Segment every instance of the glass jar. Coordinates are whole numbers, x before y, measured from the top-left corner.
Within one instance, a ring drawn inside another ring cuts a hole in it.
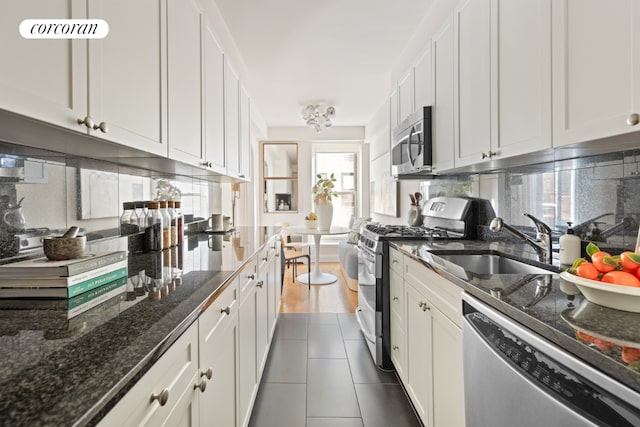
[[[175,247],[178,242],[177,217],[175,209],[175,202],[171,200],[168,203],[168,211],[170,218],[170,246]]]
[[[174,201],[174,208],[176,216],[177,232],[177,244],[180,245],[183,243],[184,233],[184,218],[181,207],[181,201]]]
[[[123,202],[123,212],[120,218],[120,223],[121,235],[125,236],[139,232],[138,217],[135,211],[135,206],[134,202]]]
[[[159,209],[159,202],[152,201],[148,203],[149,216],[148,214],[148,225],[145,231],[145,249],[149,251],[158,251],[162,250],[163,240],[163,219]]]
[[[167,207],[169,202],[165,201],[160,201],[160,213],[162,217],[163,224],[162,249],[166,249],[170,248],[171,244],[171,218]]]

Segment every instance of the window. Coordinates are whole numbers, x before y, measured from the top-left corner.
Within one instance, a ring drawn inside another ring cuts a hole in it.
[[[319,174],[326,177],[333,173],[336,179],[335,187],[339,197],[333,199],[334,212],[333,215],[332,225],[348,227],[351,215],[356,215],[357,210],[357,194],[358,184],[357,161],[359,149],[359,144],[339,144],[340,151],[330,151],[338,148],[327,147],[327,144],[314,144],[313,169],[313,182],[316,181],[315,177]]]

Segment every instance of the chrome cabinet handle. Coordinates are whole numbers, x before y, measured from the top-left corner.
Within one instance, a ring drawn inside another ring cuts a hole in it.
[[[82,125],[84,124],[87,128],[92,129],[94,129],[95,124],[93,120],[90,116],[85,116],[84,119],[80,119],[80,118],[77,119],[77,123],[80,125]]]
[[[398,263],[398,260],[397,259],[393,259],[392,262],[392,264],[394,264]]]
[[[640,115],[636,113],[631,113],[627,119],[627,125],[632,126],[634,126],[640,123]]]
[[[106,122],[102,122],[99,124],[95,124],[91,127],[95,130],[99,130],[103,133],[107,133],[109,130],[108,126]]]
[[[203,162],[202,163],[201,162],[202,166],[208,167],[212,167],[212,162],[208,161]]]
[[[225,313],[227,315],[231,314],[230,313],[230,307],[228,306],[225,308],[220,310],[221,313]]]
[[[150,402],[151,404],[154,400],[158,400],[160,406],[165,406],[168,400],[169,396],[169,389],[165,388],[158,394],[153,393],[150,398]]]
[[[268,259],[268,257],[263,257],[262,259],[263,261],[267,261]]]
[[[210,367],[205,371],[200,370],[200,377],[206,376],[207,379],[211,379],[213,374],[213,371],[211,367]]]
[[[201,392],[205,392],[207,383],[207,379],[206,378],[202,378],[200,382],[195,384],[194,387],[194,389],[200,389]]]
[[[430,310],[430,306],[425,302],[421,302],[423,301],[419,302],[419,307],[421,307],[423,311],[425,311]]]
[[[394,296],[393,299],[393,301],[399,301],[399,298],[396,296]]]
[[[251,274],[247,276],[249,279],[253,280],[255,279],[255,275],[253,274]]]
[[[393,350],[397,351],[398,349],[399,351],[399,347],[396,345],[394,345],[393,348]]]
[[[499,153],[490,151],[486,153],[483,152],[482,155],[482,159],[489,158],[491,158],[497,155]]]
[[[262,288],[264,284],[264,281],[258,281],[256,285],[257,287]]]

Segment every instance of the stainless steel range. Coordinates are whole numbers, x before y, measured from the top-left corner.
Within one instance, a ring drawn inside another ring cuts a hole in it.
[[[390,357],[390,344],[389,257],[388,242],[394,240],[418,240],[477,239],[479,221],[486,221],[494,216],[490,203],[481,199],[446,197],[437,197],[425,201],[423,208],[423,226],[375,225],[369,224],[361,231],[358,244],[358,305],[356,316],[376,365],[383,369],[394,369]]]

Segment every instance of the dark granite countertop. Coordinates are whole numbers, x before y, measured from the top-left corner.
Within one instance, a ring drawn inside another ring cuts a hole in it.
[[[225,235],[198,234],[185,237],[184,245],[170,254],[129,253],[129,278],[126,291],[77,316],[67,319],[67,310],[59,307],[59,302],[12,300],[0,299],[0,426],[49,426],[94,425],[135,383],[197,318],[201,309],[218,288],[233,279],[239,270],[266,242],[277,231],[271,227],[241,228]],[[159,283],[161,273],[173,275],[168,285],[155,292],[153,283]],[[171,255],[176,260],[168,265],[162,263]]]
[[[449,268],[431,255],[443,251],[480,251],[493,250],[511,255],[517,258],[530,258],[532,254],[526,249],[526,245],[497,242],[472,241],[438,242],[394,241],[389,244],[428,266],[434,271],[462,288],[469,293],[596,368],[640,393],[640,364],[629,365],[621,359],[622,346],[640,348],[640,314],[611,309],[594,304],[586,300],[575,285],[560,279],[559,274],[540,275],[504,274],[497,275],[477,274],[454,268]],[[614,344],[584,342],[576,336],[577,330]]]

